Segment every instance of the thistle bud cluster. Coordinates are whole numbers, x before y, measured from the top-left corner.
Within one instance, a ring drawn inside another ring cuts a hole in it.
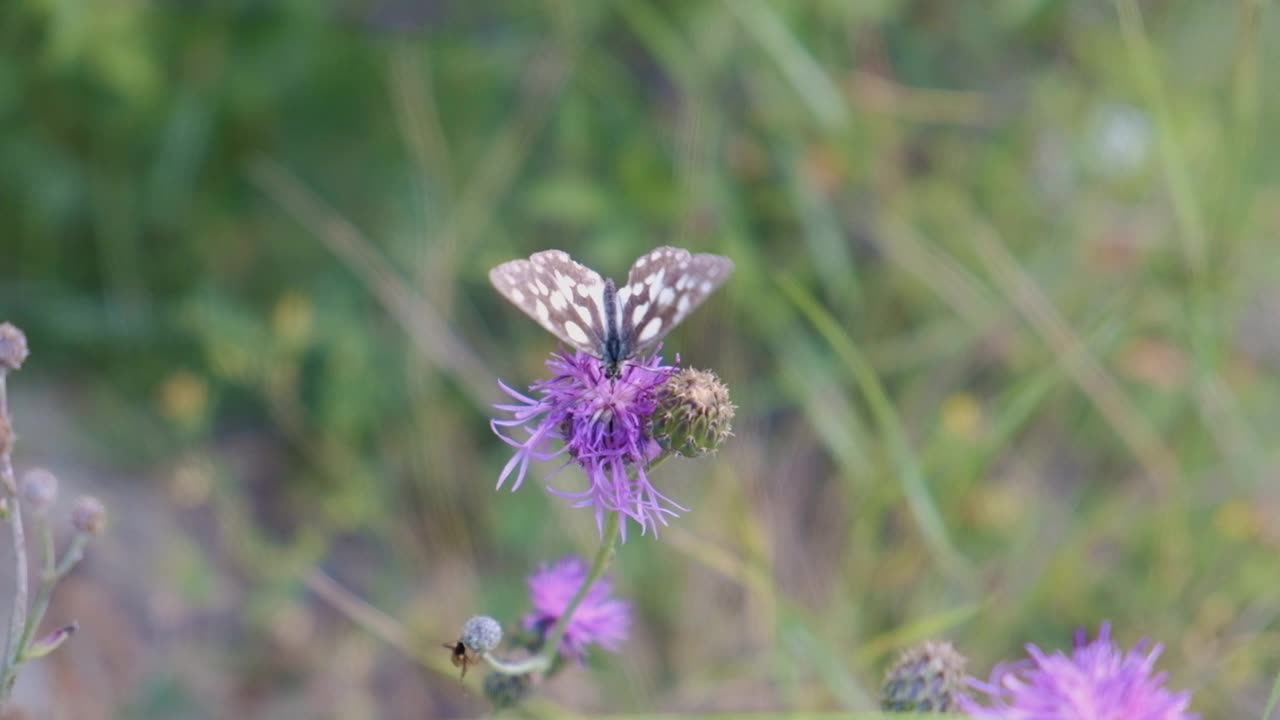
[[[929,641],[903,652],[888,672],[882,688],[881,707],[885,711],[904,712],[949,712],[957,709],[965,681],[964,669],[965,658],[956,651],[950,643]]]
[[[657,406],[652,419],[653,438],[666,450],[687,457],[698,457],[714,451],[730,436],[735,407],[731,402],[728,389],[712,371],[685,368],[675,373],[656,391]]]

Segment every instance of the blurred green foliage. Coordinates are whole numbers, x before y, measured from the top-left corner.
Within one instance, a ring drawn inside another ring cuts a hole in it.
[[[309,572],[322,566],[409,626],[414,647],[433,648],[474,611],[516,619],[523,610],[523,576],[538,563],[591,548],[593,521],[540,491],[540,475],[515,495],[491,491],[508,449],[486,427],[499,376],[516,387],[534,380],[553,341],[488,289],[491,265],[555,246],[616,277],[642,251],[665,242],[734,257],[734,281],[669,340],[666,351],[722,374],[739,406],[736,436],[719,456],[662,468],[664,488],[693,510],[661,537],[630,540],[614,570],[643,617],[626,655],[595,658],[579,683],[552,690],[565,706],[614,710],[868,709],[890,652],[929,635],[949,635],[978,675],[1028,642],[1063,648],[1073,628],[1111,620],[1124,643],[1148,635],[1169,645],[1161,661],[1206,717],[1260,717],[1280,661],[1280,470],[1280,271],[1275,82],[1280,21],[1260,3],[1004,0],[977,5],[938,0],[658,2],[375,0],[349,3],[11,0],[0,11],[0,309],[32,338],[31,376],[72,388],[82,434],[177,519],[179,535],[127,571],[135,584],[172,587],[191,616],[120,700],[120,717],[197,717],[202,706],[266,715],[305,701],[354,630],[303,587]],[[384,659],[334,685],[336,716],[360,717],[361,688],[411,685],[428,717],[474,715],[482,705],[446,678],[413,674],[393,684]],[[227,679],[212,689],[171,658],[184,653],[209,660]],[[379,717],[396,717],[398,692],[378,695]],[[569,469],[551,481],[567,488],[580,480]]]

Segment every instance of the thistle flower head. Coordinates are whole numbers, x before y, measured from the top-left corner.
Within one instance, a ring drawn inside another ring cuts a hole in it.
[[[611,377],[602,361],[585,353],[554,353],[546,364],[553,377],[532,384],[529,397],[504,385],[500,386],[517,402],[495,406],[512,417],[490,422],[496,434],[517,450],[498,478],[499,489],[514,472],[513,491],[521,485],[531,461],[552,459],[567,452],[566,464],[577,463],[585,472],[589,487],[578,493],[548,488],[554,494],[574,500],[574,507],[594,507],[598,527],[602,528],[605,512],[619,512],[639,523],[643,534],[686,509],[663,495],[650,483],[646,467],[661,451],[650,435],[651,419],[656,406],[655,393],[677,369],[663,364],[657,355],[624,363],[617,377]],[[520,441],[505,434],[503,429],[519,426],[529,435]],[[626,522],[621,531],[625,540]]]
[[[687,457],[698,457],[714,451],[730,436],[735,407],[730,401],[728,389],[712,371],[685,368],[675,373],[657,390],[657,405],[653,420],[654,437],[663,448]]]
[[[931,641],[904,651],[887,673],[882,689],[881,708],[886,711],[905,712],[948,712],[957,709],[959,697],[963,695],[965,658],[958,653],[950,643]]]
[[[611,652],[617,652],[628,636],[632,620],[631,604],[612,596],[612,583],[608,577],[600,577],[592,586],[569,620],[560,649],[561,655],[578,659],[584,658],[588,645],[598,645]],[[529,577],[528,582],[533,610],[524,619],[525,628],[544,636],[563,614],[588,575],[589,568],[585,561],[575,556],[569,556],[550,566],[545,565]]]
[[[1155,663],[1163,647],[1158,644],[1148,650],[1145,641],[1126,653],[1111,641],[1109,624],[1102,624],[1096,639],[1090,642],[1083,630],[1077,631],[1071,656],[1058,652],[1049,654],[1032,645],[1026,646],[1030,659],[996,667],[989,682],[970,679],[969,684],[987,697],[982,702],[967,698],[961,700],[961,709],[975,718],[990,720],[1193,720],[1199,716],[1189,712],[1190,696],[1188,692],[1172,692],[1165,687],[1166,673],[1153,673]]]

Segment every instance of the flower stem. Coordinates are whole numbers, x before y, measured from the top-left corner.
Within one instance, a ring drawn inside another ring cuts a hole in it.
[[[593,585],[604,573],[616,552],[616,547],[619,539],[622,519],[620,512],[613,512],[608,515],[600,547],[595,555],[588,575],[548,635],[542,649],[537,655],[521,661],[508,663],[490,654],[484,654],[485,660],[498,672],[511,675],[520,675],[535,672],[543,672],[549,669],[557,656],[571,617],[586,596]]]
[[[0,484],[8,497],[15,563],[15,587],[10,625],[5,637],[5,644],[0,671],[0,705],[7,703],[16,675],[19,647],[15,647],[24,631],[27,616],[29,588],[26,543],[19,498],[16,489],[16,480],[13,469],[10,450],[12,443],[11,437],[0,457]],[[12,427],[9,421],[6,385],[6,373],[0,369],[0,416],[8,427]]]
[[[40,527],[43,539],[44,551],[44,565],[36,598],[29,615],[20,641],[14,652],[14,675],[24,661],[31,642],[48,609],[54,588],[83,557],[83,553],[90,537],[84,533],[76,533],[69,548],[61,560],[57,559],[52,530],[47,518],[41,518]]]
[[[619,511],[609,513],[602,535],[601,544],[594,557],[587,577],[551,630],[538,654],[520,661],[507,662],[488,652],[482,656],[496,671],[510,675],[521,675],[536,672],[544,672],[551,668],[555,660],[573,614],[585,598],[593,585],[604,573],[616,553],[616,549],[621,533],[622,524],[625,520]],[[650,472],[672,456],[671,451],[665,451],[650,461],[647,468]]]

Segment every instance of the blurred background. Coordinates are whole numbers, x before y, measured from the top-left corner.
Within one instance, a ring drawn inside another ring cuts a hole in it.
[[[48,622],[81,621],[82,630],[63,650],[23,674],[18,701],[57,718],[463,718],[486,714],[477,671],[460,684],[444,650],[466,617],[483,611],[513,625],[526,609],[525,576],[540,563],[594,550],[594,519],[540,489],[553,466],[539,466],[519,493],[493,491],[509,450],[487,427],[500,378],[519,388],[539,378],[555,341],[489,288],[490,266],[555,247],[619,278],[637,255],[663,243],[731,256],[735,278],[667,340],[667,350],[723,376],[739,408],[734,437],[716,457],[668,463],[657,474],[662,489],[691,510],[658,538],[631,537],[613,565],[618,593],[635,601],[639,619],[623,655],[601,653],[557,678],[527,710],[544,718],[664,711],[702,718],[726,711],[873,709],[884,668],[897,650],[930,636],[952,639],[979,676],[1029,642],[1063,649],[1075,628],[1110,620],[1123,645],[1148,637],[1167,644],[1160,664],[1206,718],[1260,718],[1280,665],[1280,258],[1279,89],[1280,17],[1263,2],[1000,0],[977,4],[927,0],[531,1],[393,0],[188,2],[11,0],[0,8],[0,316],[27,331],[33,356],[10,381],[19,469],[44,464],[62,477],[63,493],[93,492],[109,503],[113,527],[59,592]],[[554,481],[572,489],[582,477],[569,469]]]

